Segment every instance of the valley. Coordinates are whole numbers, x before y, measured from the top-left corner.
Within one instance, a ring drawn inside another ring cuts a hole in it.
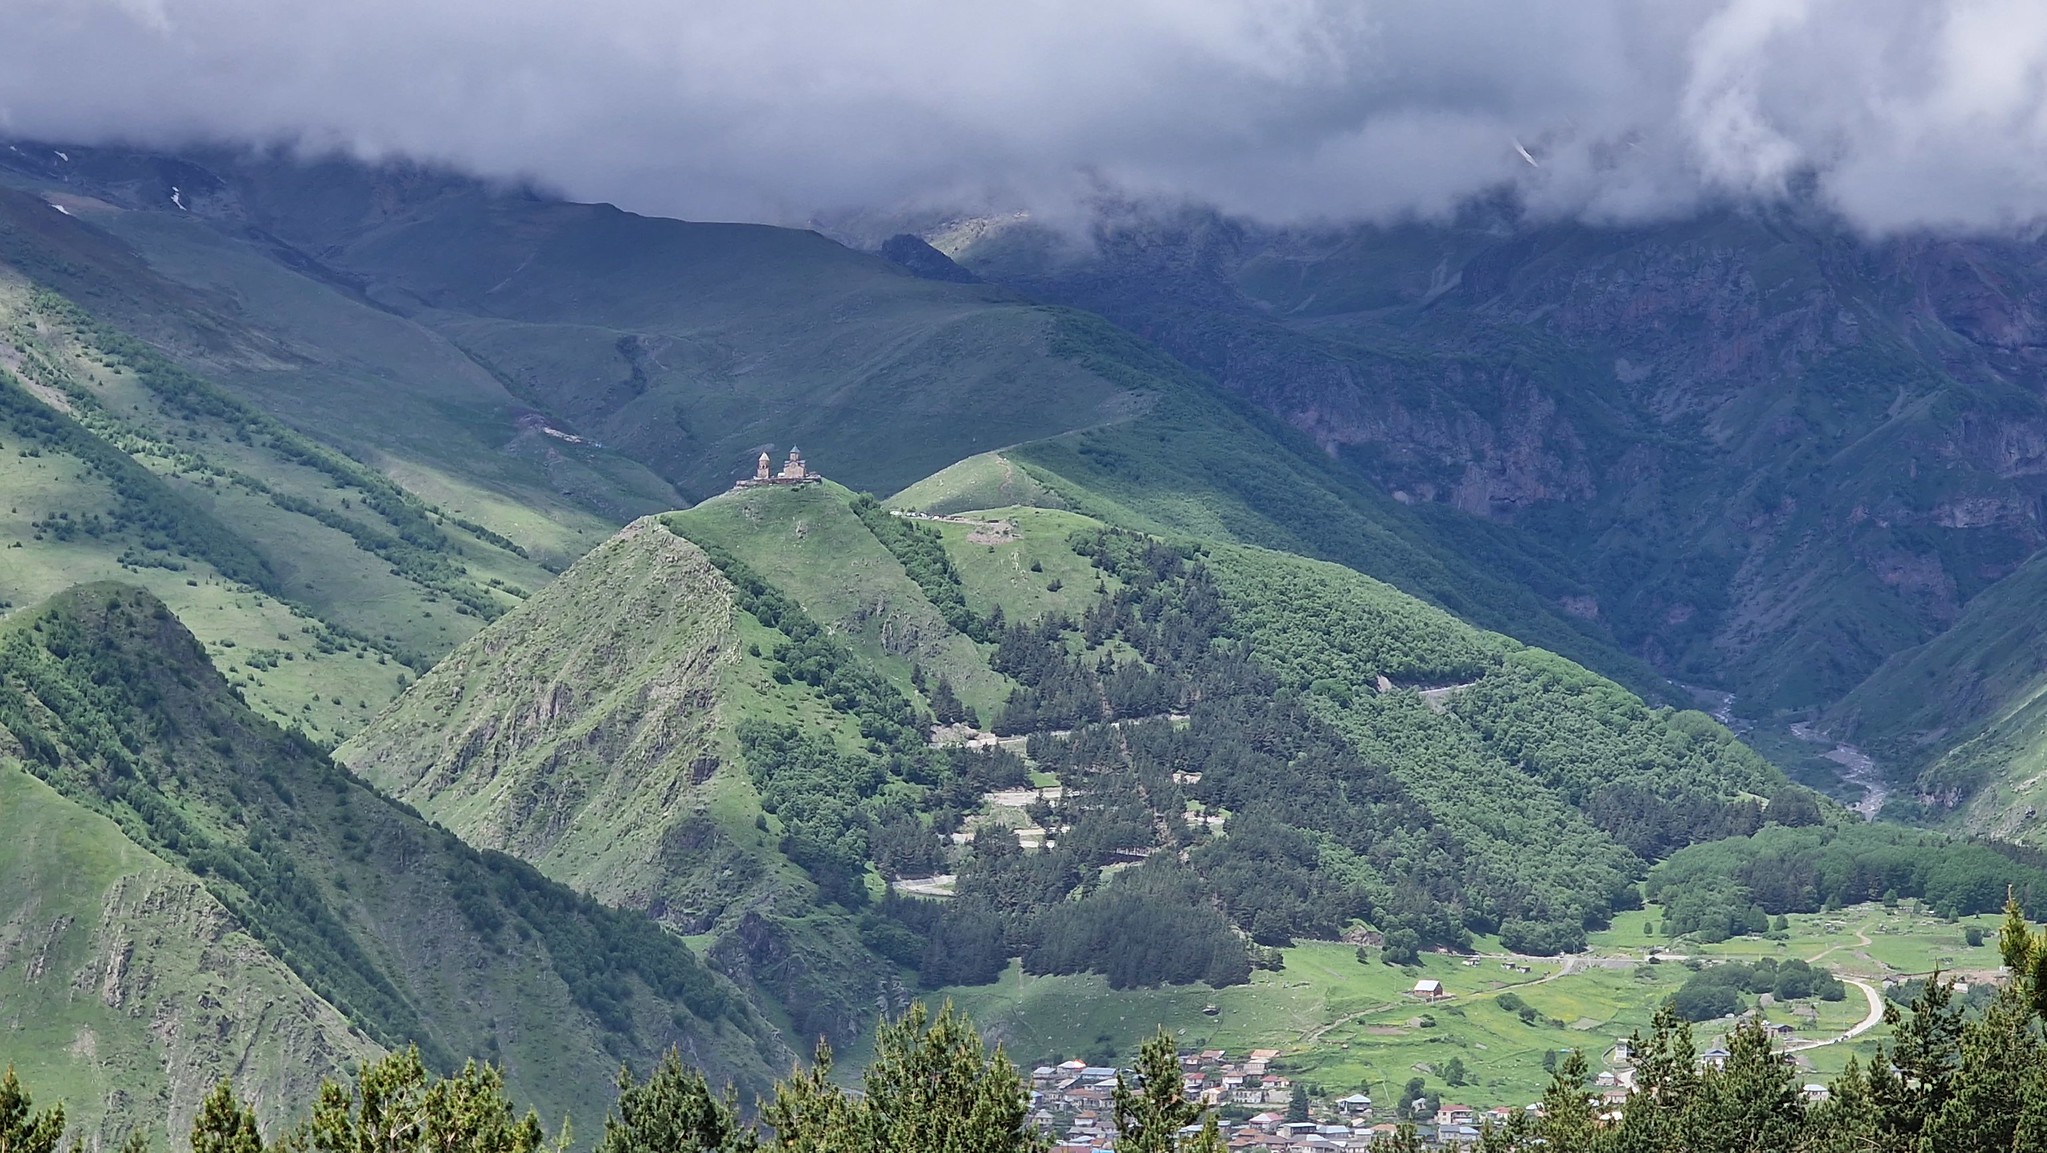
[[[1115,991],[1093,977],[1031,976],[1012,970],[990,986],[947,988],[930,996],[955,1002],[1029,1067],[1080,1057],[1102,1064],[1110,1053],[1127,1053],[1160,1022],[1184,1051],[1218,1048],[1234,1055],[1274,1048],[1273,1070],[1314,1087],[1328,1102],[1359,1091],[1377,1102],[1395,1100],[1410,1077],[1422,1077],[1431,1096],[1479,1106],[1518,1108],[1539,1098],[1548,1080],[1544,1054],[1586,1048],[1597,1071],[1624,1076],[1631,1066],[1613,1052],[1614,1041],[1648,1029],[1654,1010],[1694,972],[1685,962],[1797,957],[1826,966],[1853,984],[1845,999],[1778,1002],[1759,1009],[1762,1020],[1787,1027],[1779,1045],[1796,1053],[1805,1080],[1832,1078],[1852,1056],[1866,1063],[1885,1031],[1871,1027],[1868,993],[1939,968],[1978,981],[1994,976],[1999,965],[1993,946],[1965,944],[1965,928],[1994,932],[1995,917],[1966,918],[1960,923],[1871,903],[1830,914],[1792,915],[1785,939],[1740,938],[1712,946],[1648,937],[1640,928],[1659,917],[1655,906],[1594,939],[1589,952],[1560,960],[1516,956],[1480,940],[1472,957],[1428,953],[1413,966],[1360,965],[1347,943],[1305,943],[1285,951],[1286,968],[1257,974],[1249,985],[1214,991]],[[1431,1002],[1411,994],[1417,980],[1439,980],[1449,995]],[[1723,1020],[1699,1025],[1702,1049],[1731,1023]],[[1451,1057],[1461,1062],[1457,1082],[1443,1080]],[[1536,1011],[1528,1021],[1516,1012],[1525,1004]]]
[[[1991,980],[2004,896],[2047,900],[2039,836],[2029,519],[2030,467],[1993,475],[1934,432],[1970,424],[2001,387],[1953,385],[1981,348],[1929,370],[1879,298],[1847,322],[1824,312],[1867,268],[1793,228],[1720,220],[1680,236],[1535,237],[1513,252],[1469,229],[1373,237],[1311,259],[1285,238],[1237,236],[1199,307],[1138,290],[1126,231],[1075,265],[991,234],[954,252],[982,278],[934,277],[805,231],[665,220],[497,189],[449,172],[240,154],[69,149],[0,165],[0,828],[22,847],[0,857],[0,1054],[66,1101],[95,1146],[180,1134],[223,1074],[274,1130],[320,1081],[414,1046],[437,1073],[487,1057],[519,1100],[594,1131],[621,1065],[643,1074],[669,1049],[750,1098],[822,1038],[857,1079],[886,1017],[951,1001],[1023,1066],[1127,1063],[1161,1025],[1183,1050],[1279,1050],[1269,1067],[1327,1103],[1354,1093],[1524,1107],[1573,1051],[1626,1088],[1614,1043],[1679,1004],[1710,1046],[1751,1010],[1809,1079],[1830,1080],[1892,1038],[1869,1017],[1890,986],[1940,970]],[[1574,268],[1625,269],[1654,298],[1688,267],[1694,295],[1783,343],[1794,398],[1768,395],[1755,364],[1700,364],[1675,336],[1625,348]],[[801,485],[732,486],[795,442],[821,475]],[[1412,261],[1449,251],[1468,266],[1457,285],[1409,293]],[[1758,305],[1724,251],[1788,278]],[[1841,497],[1796,479],[1822,465],[1852,477]],[[1349,303],[1301,285],[1354,277]]]

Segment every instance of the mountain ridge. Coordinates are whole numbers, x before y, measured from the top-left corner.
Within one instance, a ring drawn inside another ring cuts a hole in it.
[[[115,820],[125,837],[200,884],[228,918],[364,1035],[388,1048],[416,1043],[431,1064],[450,1069],[468,1055],[492,1055],[526,1096],[550,1114],[599,1112],[609,1093],[608,1063],[628,1059],[647,1064],[670,1045],[681,1045],[743,1085],[763,1086],[781,1043],[741,994],[709,972],[686,946],[639,917],[612,911],[549,883],[523,864],[478,852],[337,768],[316,747],[252,715],[163,603],[133,587],[103,584],[79,587],[0,625],[0,724],[19,748],[19,763],[73,801]]]
[[[988,279],[1108,316],[1311,436],[1460,539],[1482,522],[1572,542],[1575,570],[1628,648],[1676,677],[1733,689],[1757,715],[1827,705],[1892,654],[1944,629],[1967,600],[2040,547],[2037,452],[2041,415],[2027,352],[2040,315],[2036,246],[1925,238],[1868,246],[1817,219],[1728,213],[1635,230],[1542,226],[1479,210],[1449,224],[1282,232],[1202,214],[1131,211],[1103,217],[1086,245],[1061,245],[1024,226],[933,235],[939,246]]]

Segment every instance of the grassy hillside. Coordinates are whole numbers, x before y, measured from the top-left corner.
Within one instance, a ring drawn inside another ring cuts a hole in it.
[[[455,652],[337,754],[366,777],[477,845],[523,856],[555,879],[610,902],[637,909],[713,948],[727,969],[747,978],[754,953],[772,965],[752,987],[771,1005],[787,999],[798,1032],[848,1034],[866,1025],[865,997],[845,990],[858,977],[844,967],[862,951],[844,918],[805,919],[817,896],[800,870],[780,855],[740,756],[736,727],[746,717],[799,725],[856,745],[859,737],[804,687],[779,683],[749,650],[775,646],[780,635],[734,608],[731,586],[700,550],[650,518],[630,525],[523,606]]]
[[[1704,716],[1651,708],[1619,685],[1338,565],[1230,544],[1171,543],[1112,528],[1080,512],[1034,506],[897,516],[833,484],[740,491],[629,529],[453,654],[341,752],[352,765],[464,835],[528,858],[556,879],[648,911],[706,942],[708,956],[802,1029],[853,1039],[877,1001],[897,1004],[915,982],[939,988],[994,980],[1018,950],[1031,974],[1102,972],[1114,987],[1241,983],[1269,947],[1356,929],[1383,935],[1390,955],[1498,931],[1510,946],[1544,952],[1574,948],[1627,901],[1646,863],[1699,839],[1758,827],[1764,799],[1792,795],[1780,774]],[[976,751],[930,746],[926,733],[950,707],[1016,740]],[[1005,491],[994,461],[919,486],[923,493]],[[1021,853],[1004,824],[1042,825],[1049,847]],[[889,894],[895,883],[959,894],[941,903]],[[1072,487],[1060,499],[1114,507]],[[1029,783],[1063,787],[1034,801]]]
[[[895,488],[968,453],[1123,418],[1139,404],[1126,390],[1052,353],[1057,316],[976,287],[927,282],[813,234],[753,226],[696,224],[639,217],[610,208],[453,196],[351,238],[331,260],[366,280],[378,299],[428,305],[424,318],[525,398],[570,422],[572,428],[645,462],[693,499],[713,494],[747,471],[762,448],[797,442],[834,474],[860,487]]]
[[[188,1131],[202,1095],[223,1076],[234,1075],[266,1124],[275,1126],[326,1077],[382,1051],[249,934],[201,881],[167,863],[125,836],[119,826],[11,763],[0,766],[0,1005],[0,1053],[69,1106],[76,1130],[106,1149],[116,1146],[133,1125],[158,1146]]]
[[[169,205],[154,189],[67,173],[25,173],[0,166],[0,261],[16,275],[86,306],[99,318],[262,409],[380,469],[430,502],[510,537],[535,556],[567,562],[602,537],[608,524],[676,503],[674,489],[622,454],[545,433],[550,421],[432,329],[367,299],[358,285],[246,222],[227,228]]]
[[[394,796],[414,804],[479,846],[516,853],[607,902],[672,908],[676,924],[695,932],[701,912],[681,891],[649,888],[662,853],[661,834],[672,822],[716,804],[717,767],[733,754],[715,710],[738,671],[741,643],[725,581],[700,554],[650,520],[641,520],[604,544],[507,618],[505,631],[461,646],[420,681],[399,706],[336,754]]]
[[[1058,495],[1001,452],[975,455],[952,465],[896,493],[888,502],[892,508],[936,515],[1019,506],[1063,507]]]
[[[421,500],[373,469],[309,439],[54,295],[0,271],[0,536],[0,601],[30,604],[74,583],[115,578],[144,585],[175,607],[209,646],[217,665],[271,718],[332,743],[361,725],[419,670],[551,575],[510,539]]]
[[[606,900],[646,910],[664,923],[705,940],[715,958],[783,1011],[799,1031],[850,1037],[870,1023],[876,965],[850,913],[828,901],[783,849],[784,824],[765,814],[740,732],[748,724],[791,726],[857,756],[869,745],[857,720],[772,659],[790,635],[737,604],[734,587],[693,540],[735,559],[776,586],[894,691],[923,702],[917,683],[946,681],[969,706],[994,711],[1008,691],[973,641],[956,632],[859,516],[843,487],[827,485],[731,494],[669,518],[638,521],[452,655],[338,753],[349,765],[474,843],[521,855],[555,878]]]
[[[432,1064],[447,1068],[474,1054],[500,1061],[520,1095],[552,1116],[600,1114],[619,1060],[642,1066],[673,1045],[693,1052],[720,1076],[758,1087],[785,1052],[767,1024],[736,989],[713,974],[684,944],[639,915],[611,910],[555,884],[511,857],[480,852],[353,779],[303,739],[256,717],[209,665],[204,651],[162,602],[137,589],[104,584],[80,587],[7,621],[0,637],[0,719],[26,768],[72,801],[109,817],[125,836],[195,879],[241,928],[368,1039],[387,1047],[416,1042]]]
[[[833,483],[792,490],[769,489],[734,492],[664,518],[664,523],[692,541],[729,552],[796,601],[811,617],[856,651],[906,693],[918,694],[911,675],[921,667],[933,678],[946,675],[966,704],[991,713],[1007,696],[1011,683],[987,667],[986,655],[948,622],[900,561],[849,508],[851,494]]]
[[[1876,770],[1897,788],[1892,813],[1952,823],[1999,838],[2041,845],[2044,829],[2034,816],[2043,797],[2042,775],[2047,769],[2047,662],[2041,657],[2041,596],[2047,589],[2047,563],[2036,557],[1972,601],[1951,628],[1931,641],[1895,655],[1821,719],[1826,732],[1857,744],[1876,760]]]
[[[126,261],[102,260],[117,285],[145,269],[205,318],[206,334],[183,342],[248,396],[328,439],[375,453],[380,466],[463,510],[525,503],[552,517],[562,496],[617,520],[676,500],[661,481],[698,500],[747,472],[760,449],[798,443],[833,473],[862,488],[894,489],[970,453],[1130,416],[1143,402],[1124,387],[1054,352],[1058,316],[999,290],[929,281],[810,233],[762,226],[686,223],[508,193],[450,174],[222,154],[167,158],[82,148],[46,165],[23,153],[0,160],[0,179],[33,192],[47,230],[90,223],[134,249]],[[169,204],[167,179],[179,179],[189,213]],[[542,423],[581,441],[531,435]],[[74,219],[50,211],[42,197],[64,204]]]

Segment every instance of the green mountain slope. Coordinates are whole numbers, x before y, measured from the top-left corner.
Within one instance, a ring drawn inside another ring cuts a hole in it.
[[[455,652],[337,754],[361,773],[475,843],[521,855],[561,881],[709,940],[711,956],[781,1009],[799,1031],[849,1038],[867,1026],[874,1011],[875,969],[851,918],[831,904],[778,844],[782,828],[765,817],[739,732],[747,723],[794,726],[852,751],[867,747],[858,722],[766,657],[791,638],[740,606],[732,584],[696,545],[652,518],[634,523],[507,617]],[[668,519],[708,545],[734,551],[803,602],[803,608],[909,694],[913,675],[957,678],[961,695],[992,709],[1007,690],[970,641],[956,633],[850,507],[850,493],[828,486],[734,494]]]
[[[1828,733],[1859,744],[1898,790],[1891,812],[1954,824],[2001,839],[2039,845],[2047,832],[2037,819],[2047,761],[2047,665],[2042,656],[2042,596],[2047,593],[2047,563],[2037,556],[1972,601],[1952,627],[1932,641],[1894,656],[1822,718]]]
[[[1194,679],[1193,747],[1173,754],[1173,761],[1196,767],[1249,740],[1260,754],[1281,758],[1253,776],[1273,780],[1212,791],[1207,778],[1146,804],[1154,821],[1175,822],[1181,798],[1211,810],[1235,808],[1233,788],[1258,797],[1291,774],[1306,771],[1295,787],[1312,792],[1336,783],[1319,778],[1333,769],[1285,768],[1282,748],[1262,750],[1263,725],[1322,727],[1320,739],[1344,745],[1356,772],[1377,765],[1400,805],[1384,819],[1443,828],[1457,844],[1458,880],[1437,879],[1455,917],[1496,928],[1503,919],[1534,919],[1559,927],[1566,940],[1578,920],[1600,921],[1641,858],[1653,859],[1691,840],[1725,834],[1751,818],[1740,816],[1743,798],[1778,794],[1785,786],[1781,774],[1704,715],[1647,708],[1632,692],[1553,655],[1480,631],[1417,599],[1341,566],[1241,546],[1204,545],[1193,573],[1161,583],[1187,582],[1170,596],[1220,599],[1206,625],[1208,644],[1249,654],[1254,671],[1180,671]],[[1084,557],[1101,546],[1089,545],[1085,522],[1064,512],[1014,508],[976,515],[1021,533],[1017,542],[983,545],[970,539],[978,530],[952,522],[937,525],[957,557],[970,604],[1000,603],[1019,574]],[[1127,594],[1081,584],[1083,604],[1040,609],[1067,614],[1064,646],[1079,649],[1076,670],[1136,650],[1152,672],[1173,675],[1172,664],[1191,659],[1156,655],[1142,627],[1129,634],[1129,649],[1104,636],[1103,609],[1087,604],[1106,594],[1112,602]],[[1246,728],[1234,714],[1277,690],[1297,694],[1285,721],[1272,717]],[[1108,569],[1124,589],[1142,589],[1142,574],[1125,561]],[[1286,825],[1331,818],[1304,818],[1284,805],[1268,815]],[[1519,895],[1492,887],[1483,878],[1514,878]],[[1378,863],[1388,882],[1409,866]],[[1138,600],[1140,621],[1160,611]],[[1048,681],[1029,686],[1048,702]],[[1076,584],[1071,573],[1057,577],[1063,590]]]
[[[362,458],[418,495],[545,558],[579,554],[577,505],[618,523],[667,500],[619,470],[650,469],[687,500],[712,495],[749,470],[757,452],[799,442],[826,472],[856,488],[890,492],[968,455],[1096,428],[1095,438],[1038,449],[1042,464],[1176,532],[1223,533],[1358,565],[1494,627],[1592,662],[1648,692],[1654,680],[1616,651],[1602,626],[1571,614],[1589,587],[1525,538],[1434,525],[1374,491],[1369,478],[1142,344],[1083,314],[1026,303],[1000,288],[925,280],[807,232],[666,221],[495,190],[444,173],[210,154],[177,159],[108,150],[23,151],[0,159],[0,182],[17,184],[17,231],[37,239],[20,265],[254,405]]]
[[[891,264],[805,232],[759,226],[686,223],[502,192],[451,174],[206,153],[182,159],[67,147],[71,162],[33,163],[19,154],[0,161],[11,181],[76,213],[70,221],[36,201],[49,229],[88,221],[135,252],[106,279],[132,280],[137,263],[193,301],[210,329],[253,338],[216,341],[208,362],[245,394],[336,443],[364,446],[392,473],[528,502],[544,512],[563,475],[534,476],[491,456],[501,444],[540,458],[573,457],[611,484],[569,485],[575,497],[613,517],[647,510],[647,489],[620,470],[637,462],[695,500],[747,473],[761,448],[799,443],[858,486],[893,489],[969,453],[1129,416],[1138,402],[1125,388],[1051,351],[1059,315],[997,290],[920,280]],[[537,439],[523,428],[545,424],[581,440]],[[464,512],[480,503],[422,489]],[[168,202],[173,183],[189,213]]]
[[[804,610],[907,694],[919,695],[913,676],[920,667],[933,677],[946,676],[965,704],[993,713],[1013,687],[1008,679],[988,668],[985,654],[955,628],[862,518],[848,514],[852,493],[830,483],[787,492],[773,489],[733,493],[663,518],[667,526],[690,540],[738,557],[754,572],[797,601]]]
[[[0,1005],[0,1053],[68,1103],[77,1131],[102,1147],[114,1147],[135,1124],[157,1145],[188,1131],[203,1094],[223,1076],[233,1075],[266,1124],[277,1125],[320,1081],[382,1051],[249,935],[203,884],[129,840],[115,822],[60,794],[14,764],[0,766]]]
[[[862,954],[855,933],[843,918],[808,916],[817,899],[810,881],[776,851],[752,783],[738,764],[737,722],[752,715],[828,732],[845,726],[802,687],[778,683],[746,649],[778,644],[780,635],[734,608],[731,586],[696,547],[649,518],[634,523],[512,614],[452,654],[337,754],[357,771],[477,845],[524,856],[553,877],[601,899],[643,911],[679,932],[699,935],[721,964],[783,1012],[799,1033],[849,1036],[866,1026],[873,997],[849,962]]]
[[[388,1047],[416,1042],[432,1063],[447,1068],[474,1054],[500,1061],[520,1095],[551,1115],[596,1116],[610,1096],[610,1071],[620,1059],[642,1066],[676,1044],[743,1086],[760,1086],[784,1052],[769,1027],[735,989],[711,973],[684,944],[636,914],[615,911],[573,894],[508,856],[481,853],[362,785],[308,743],[256,717],[208,663],[205,652],[161,602],[134,588],[97,584],[73,590],[0,626],[0,723],[19,747],[22,765],[68,798],[110,817],[125,836],[198,880],[235,923],[367,1038]]]
[[[1241,980],[1247,943],[1333,936],[1354,918],[1422,945],[1502,930],[1517,947],[1567,950],[1620,906],[1647,862],[1691,842],[1759,826],[1763,800],[1792,794],[1781,775],[1705,716],[1650,708],[1621,686],[1335,564],[1229,544],[1165,544],[1066,509],[1014,507],[919,521],[824,484],[735,492],[627,530],[453,654],[340,752],[352,766],[464,835],[524,856],[556,878],[704,936],[711,961],[777,1005],[796,1027],[850,1037],[911,986],[984,982],[1019,948],[1032,971],[1104,970],[1114,984]],[[951,709],[1026,741],[975,749],[929,745],[926,734]],[[913,487],[958,501],[1003,474],[1000,460]],[[957,873],[959,897],[943,906],[888,894],[896,882]],[[1044,810],[1010,799],[1035,767],[1065,788]],[[1053,847],[1021,856],[1000,828],[1042,820]],[[1061,501],[1115,507],[1067,483]],[[1161,932],[1185,947],[1147,954]]]
[[[647,888],[659,873],[662,833],[671,822],[715,803],[715,767],[728,756],[715,710],[739,656],[739,633],[724,580],[699,553],[651,520],[640,520],[595,550],[509,617],[505,632],[461,646],[408,693],[405,706],[337,753],[393,795],[416,804],[475,844],[517,853],[610,903],[692,907],[684,895]]]
[[[572,560],[603,534],[596,526],[676,502],[672,488],[618,452],[548,434],[549,420],[431,328],[368,299],[357,285],[245,220],[211,221],[168,205],[168,185],[130,183],[122,174],[26,173],[0,165],[0,261],[23,278],[86,306],[98,317],[259,408],[383,471],[429,501],[510,537],[537,556]]]
[[[74,583],[111,578],[143,584],[174,606],[211,647],[219,666],[271,717],[330,742],[355,729],[403,686],[407,666],[418,670],[551,575],[510,540],[427,503],[356,460],[320,445],[58,297],[0,270],[0,495],[0,600],[30,604]]]

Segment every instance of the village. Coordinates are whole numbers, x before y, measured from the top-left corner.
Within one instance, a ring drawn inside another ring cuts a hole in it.
[[[1311,1150],[1326,1153],[1367,1149],[1397,1133],[1396,1108],[1389,1102],[1379,1114],[1371,1097],[1360,1092],[1333,1099],[1311,1095],[1306,1086],[1273,1069],[1281,1051],[1256,1048],[1236,1057],[1219,1048],[1181,1054],[1180,1059],[1185,1093],[1219,1111],[1230,1150]],[[1087,1153],[1114,1148],[1113,1094],[1120,1069],[1073,1060],[1032,1069],[1032,1121],[1054,1136],[1054,1153]],[[1414,1118],[1418,1133],[1426,1143],[1452,1149],[1477,1142],[1482,1123],[1505,1124],[1513,1111],[1504,1107],[1482,1110],[1464,1104],[1442,1103],[1428,1116]]]
[[[1507,1125],[1517,1111],[1509,1106],[1480,1107],[1449,1101],[1412,1100],[1403,1114],[1399,1102],[1378,1103],[1363,1091],[1332,1098],[1277,1070],[1282,1051],[1265,1047],[1236,1055],[1219,1048],[1185,1052],[1179,1055],[1185,1096],[1217,1110],[1228,1147],[1240,1151],[1298,1150],[1307,1153],[1355,1153],[1392,1139],[1404,1123],[1413,1125],[1420,1140],[1430,1148],[1461,1149],[1477,1143],[1484,1127]],[[1053,1137],[1053,1153],[1106,1153],[1114,1148],[1114,1092],[1119,1075],[1128,1080],[1130,1071],[1075,1059],[1031,1069],[1030,1121]],[[1628,1039],[1620,1039],[1601,1056],[1614,1067],[1598,1072],[1591,1086],[1607,1119],[1616,1119],[1630,1097],[1633,1072]],[[1697,1055],[1701,1068],[1724,1065],[1730,1052],[1716,1044]],[[1824,1086],[1807,1084],[1801,1092],[1808,1104],[1827,1099]],[[1538,1103],[1522,1105],[1522,1112],[1539,1113]]]

